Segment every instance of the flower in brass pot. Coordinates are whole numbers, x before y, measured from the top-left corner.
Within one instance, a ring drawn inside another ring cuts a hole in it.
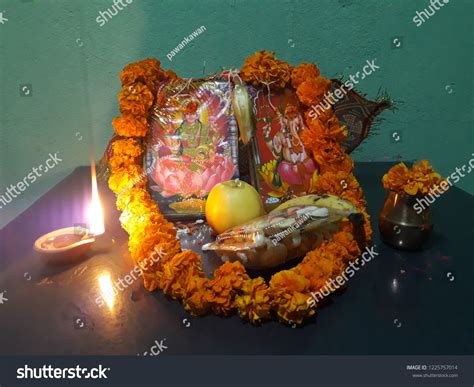
[[[423,160],[409,168],[404,163],[400,163],[391,168],[383,177],[383,186],[389,191],[383,208],[379,216],[379,229],[382,239],[391,246],[402,249],[420,249],[424,247],[430,238],[433,228],[429,206],[421,208],[417,203],[433,191],[443,180],[429,165],[427,160]]]

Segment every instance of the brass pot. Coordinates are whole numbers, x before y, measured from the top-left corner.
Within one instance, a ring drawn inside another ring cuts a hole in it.
[[[409,250],[416,249],[421,249],[428,241],[432,233],[433,227],[431,220],[430,206],[425,208],[419,213],[413,208],[417,201],[418,196],[413,196],[401,194],[391,191],[389,191],[383,208],[379,216],[379,230],[383,241],[396,248]]]

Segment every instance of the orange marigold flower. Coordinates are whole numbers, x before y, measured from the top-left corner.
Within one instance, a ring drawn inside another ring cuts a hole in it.
[[[291,74],[291,81],[292,85],[295,89],[302,83],[306,80],[310,78],[316,78],[321,74],[318,68],[315,64],[309,63],[303,63],[293,68]]]
[[[353,161],[336,141],[329,141],[324,139],[320,139],[316,141],[313,141],[312,146],[307,148],[312,150],[314,160],[316,161],[320,168],[320,173],[344,171],[348,173],[352,171],[353,167]]]
[[[180,245],[178,240],[171,234],[163,230],[159,225],[147,224],[147,226],[130,234],[129,247],[133,261],[137,263],[144,261],[148,261],[150,256],[155,249],[163,245],[167,246],[168,250],[164,250],[162,251],[172,255],[164,255],[165,259],[161,262],[164,263],[175,254],[179,252]],[[171,250],[172,247],[178,250]]]
[[[319,110],[315,111],[311,109],[307,109],[305,112],[305,121],[308,127],[311,126],[312,121],[317,120],[322,121],[320,122],[325,122],[329,121],[329,120],[334,117],[338,118],[337,117],[332,108],[330,108],[323,111]]]
[[[136,82],[136,83],[124,86],[118,95],[119,103],[119,109],[122,114],[127,115],[146,116],[150,109],[153,104],[154,96],[147,86],[140,82]]]
[[[340,231],[333,235],[333,240],[345,248],[347,252],[347,256],[346,257],[348,261],[352,261],[360,256],[361,252],[357,242],[354,238],[353,234],[349,232],[344,231]]]
[[[130,165],[137,164],[137,159],[143,152],[143,148],[137,140],[133,138],[128,138],[130,139],[117,140],[112,143],[112,155],[109,160],[109,165],[113,171],[117,169],[122,167],[126,167]]]
[[[162,286],[164,292],[174,298],[184,298],[186,294],[188,284],[193,277],[197,276],[204,277],[201,267],[201,259],[199,255],[193,251],[189,250],[185,250],[173,256],[168,262],[163,265]]]
[[[365,237],[366,243],[368,243],[372,240],[372,236],[373,232],[370,219],[370,216],[365,208],[361,208],[359,209],[364,216],[364,227]]]
[[[209,296],[209,284],[210,280],[204,277],[198,276],[193,276],[189,281],[187,285],[185,298],[183,300],[183,304],[186,311],[193,315],[200,316],[204,315],[208,313],[210,309]]]
[[[160,82],[166,79],[166,75],[160,65],[160,60],[150,58],[127,65],[120,74],[122,85],[129,85],[138,82],[146,84],[152,93],[156,94]]]
[[[315,105],[319,103],[322,99],[324,95],[330,88],[331,84],[330,80],[320,76],[316,78],[310,78],[301,83],[298,87],[296,91],[297,95],[299,99],[304,105],[309,106]]]
[[[309,258],[300,263],[296,268],[299,274],[305,277],[309,282],[309,290],[313,291],[317,291],[323,287],[328,282],[331,277],[333,267],[332,262],[322,259],[315,259],[315,254],[307,256]]]
[[[258,324],[262,322],[262,320],[270,318],[271,306],[271,292],[264,279],[260,277],[244,281],[240,292],[235,299],[235,305],[237,306],[240,317],[249,321],[253,324]]]
[[[339,124],[339,121],[334,113],[328,120],[324,121],[320,119],[315,119],[310,121],[308,126],[303,132],[301,136],[303,142],[308,149],[312,149],[314,146],[318,146],[318,142],[322,140],[331,141],[335,141],[341,143],[345,139],[347,135],[347,131],[345,126]]]
[[[427,195],[436,184],[440,184],[443,179],[433,169],[429,164],[428,160],[424,160],[414,164],[410,170],[404,163],[400,163],[391,168],[382,178],[384,188],[394,191],[401,194],[416,195]]]
[[[354,203],[354,205],[365,204],[365,201],[362,189],[352,173],[343,171],[333,172],[329,171],[324,173],[319,176],[314,188],[316,192],[323,194],[325,193],[339,196]]]
[[[310,283],[305,277],[299,274],[293,269],[291,270],[283,270],[273,275],[270,281],[270,287],[273,295],[272,306],[273,309],[281,320],[287,323],[291,322],[300,324],[305,317],[313,315],[314,311],[310,307],[307,301],[309,297]]]
[[[134,259],[136,265],[140,268],[144,282],[144,285],[147,290],[152,291],[162,287],[162,277],[164,264],[172,258],[172,257],[180,252],[180,246],[179,241],[176,240],[167,242],[163,241],[156,244],[152,252],[150,252],[146,258]]]
[[[302,263],[301,263],[295,268],[299,273],[310,281],[310,291],[317,291],[328,284],[333,279],[342,274],[345,268],[345,262],[349,257],[349,253],[343,245],[332,241],[325,241],[321,246],[307,254]]]
[[[128,165],[130,166],[119,168],[113,173],[111,175],[108,182],[110,188],[114,193],[118,194],[125,190],[131,189],[135,186],[143,186],[144,184],[142,177],[144,172],[142,167],[135,165]]]
[[[215,270],[214,275],[209,284],[209,302],[214,313],[220,315],[226,316],[232,313],[235,308],[234,301],[236,291],[241,289],[244,281],[249,279],[242,264],[237,261],[235,262],[226,262],[217,269]]]
[[[271,84],[272,87],[281,88],[285,87],[290,79],[290,74],[291,68],[288,63],[279,60],[275,58],[275,52],[260,51],[247,58],[240,72],[240,74],[243,80],[255,86],[259,86]]]
[[[148,129],[148,125],[146,117],[139,116],[127,115],[123,115],[113,119],[112,124],[114,128],[116,133],[121,136],[130,137],[143,137],[147,135]]]
[[[318,193],[325,193],[332,194],[337,196],[341,196],[346,190],[355,191],[360,188],[359,184],[352,173],[348,173],[343,171],[336,172],[327,172],[320,175],[317,182],[315,187]]]

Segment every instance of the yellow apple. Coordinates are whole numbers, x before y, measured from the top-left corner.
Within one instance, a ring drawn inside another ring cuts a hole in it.
[[[264,207],[259,193],[250,185],[237,179],[220,183],[214,186],[210,192],[207,199],[205,209],[206,218],[208,223],[217,233],[221,233],[232,227],[241,225],[257,217],[264,215]]]

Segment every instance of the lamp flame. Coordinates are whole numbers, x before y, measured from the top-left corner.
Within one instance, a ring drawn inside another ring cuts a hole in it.
[[[89,229],[91,234],[96,235],[100,235],[105,232],[104,219],[104,214],[99,195],[98,191],[95,165],[92,161],[91,168],[92,190],[92,194],[91,203],[88,210]]]

